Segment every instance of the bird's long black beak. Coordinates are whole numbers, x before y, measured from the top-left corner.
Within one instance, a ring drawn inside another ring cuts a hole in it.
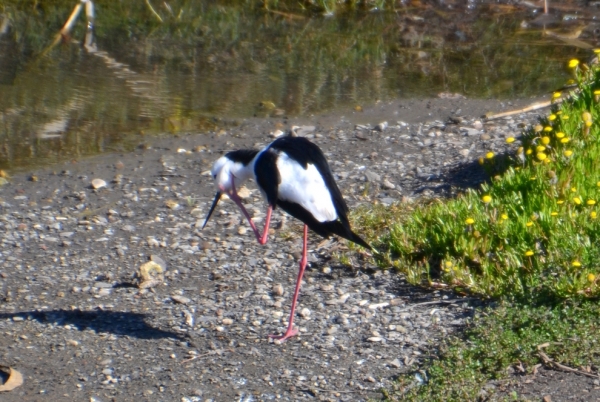
[[[217,192],[211,207],[204,223],[203,228],[203,230],[218,203],[220,199],[222,194],[221,192]]]

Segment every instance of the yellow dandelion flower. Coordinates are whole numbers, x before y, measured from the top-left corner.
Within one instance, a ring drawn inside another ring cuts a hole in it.
[[[557,91],[558,92],[554,92],[553,95],[553,99],[556,99],[561,97],[561,92]]]
[[[506,214],[501,214],[501,218],[502,220],[506,220],[508,219],[508,215]]]
[[[557,138],[561,139],[561,138],[565,137],[565,134],[562,132],[558,132],[555,134]]]
[[[538,152],[542,152],[545,151],[546,147],[542,145],[538,145],[536,148],[537,153]]]
[[[575,187],[571,187],[571,191],[574,192],[578,191],[577,190],[577,188]]]
[[[579,64],[579,60],[575,59],[571,59],[568,64],[569,68],[576,68]]]
[[[564,200],[558,200],[557,203],[559,205],[563,204],[564,202]]]
[[[542,152],[538,152],[536,156],[538,160],[542,161],[546,160],[547,156],[546,154]]]
[[[527,149],[525,153],[528,155],[532,154],[533,151],[531,149]]]
[[[482,197],[482,201],[485,203],[490,203],[492,201],[492,197],[489,195],[485,195]]]
[[[489,152],[486,154],[486,158],[488,159],[492,159],[494,157],[494,153],[493,152]]]
[[[515,138],[513,137],[510,137],[506,138],[506,143],[510,144],[514,142],[515,140]]]
[[[563,138],[559,141],[562,143],[567,143],[571,140],[567,137]]]
[[[592,199],[588,199],[586,203],[588,205],[595,205],[596,203],[596,201]]]
[[[542,137],[541,140],[542,144],[547,145],[549,144],[551,140],[550,141],[550,137],[546,136]]]
[[[561,119],[564,120],[568,120],[569,118],[569,116],[567,115],[561,116]]]
[[[582,202],[581,198],[577,197],[574,197],[573,200],[574,203],[578,205],[580,205]]]
[[[592,125],[592,121],[590,120],[586,120],[585,122],[585,126],[587,127],[591,127]]]
[[[591,213],[590,211],[590,218],[592,219],[596,219],[597,217],[597,213],[596,211],[592,211]]]
[[[594,93],[594,95],[600,95],[600,90],[595,90]]]
[[[526,224],[527,227],[529,227],[533,226],[533,222],[532,221],[528,221]]]
[[[445,261],[445,267],[447,268],[451,268],[453,265],[454,264],[450,261]]]
[[[597,184],[598,187],[600,187],[600,181],[598,181]]]
[[[581,267],[582,264],[578,260],[574,260],[571,265],[574,267]]]
[[[582,113],[582,119],[585,121],[590,121],[592,120],[592,116],[590,112],[586,111]]]
[[[593,274],[591,273],[587,275],[587,280],[590,282],[594,282],[596,278],[597,277]]]
[[[552,131],[552,127],[548,126],[547,126],[545,127],[544,127],[543,131],[548,132]]]
[[[528,256],[533,256],[534,254],[534,252],[530,250],[529,250],[525,252],[525,256],[530,257]]]
[[[558,212],[553,212],[555,211],[551,212],[551,216],[557,216],[558,214]]]
[[[556,120],[557,116],[554,114],[550,114],[548,117],[549,120],[552,121]]]
[[[597,48],[593,49],[593,52],[596,54],[600,54],[600,48]]]
[[[471,225],[476,221],[472,218],[467,218],[465,221],[465,222],[467,225]]]
[[[573,152],[574,151],[569,150],[565,150],[563,154],[567,157],[568,157],[572,156]]]
[[[479,164],[482,165],[486,162],[485,161],[483,157],[480,157],[478,160]]]

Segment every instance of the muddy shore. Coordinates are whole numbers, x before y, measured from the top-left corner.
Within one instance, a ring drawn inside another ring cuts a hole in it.
[[[546,110],[487,122],[479,117],[489,111],[499,112],[532,104],[536,99],[509,102],[461,99],[427,99],[382,103],[365,108],[302,118],[246,119],[232,129],[148,140],[131,153],[109,154],[14,174],[0,190],[0,363],[20,371],[26,379],[21,387],[0,395],[2,401],[114,400],[183,401],[226,401],[295,400],[356,401],[382,397],[381,387],[390,387],[400,373],[412,372],[433,355],[440,340],[459,330],[483,303],[474,299],[411,287],[398,274],[377,270],[366,251],[354,252],[351,267],[343,266],[331,256],[348,248],[346,242],[311,236],[309,263],[300,295],[297,319],[301,335],[279,346],[266,337],[285,329],[301,246],[301,225],[276,213],[270,243],[260,246],[232,202],[223,202],[205,230],[200,229],[215,192],[208,172],[215,159],[228,150],[265,146],[277,131],[296,125],[324,150],[350,208],[369,203],[418,202],[421,197],[449,196],[468,187],[475,187],[486,178],[475,161],[487,152],[511,152],[504,138],[516,135]],[[136,273],[150,258],[165,268],[164,279],[158,285],[140,290]],[[520,386],[517,393],[540,399],[552,392],[552,401],[566,400],[569,391],[539,386]],[[253,183],[249,183],[245,203],[257,223],[264,217],[265,205]],[[568,378],[574,389],[594,389],[591,379]],[[94,188],[92,180],[101,179],[107,184]]]

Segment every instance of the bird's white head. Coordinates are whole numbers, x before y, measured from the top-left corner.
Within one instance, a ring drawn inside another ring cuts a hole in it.
[[[239,150],[230,152],[217,160],[212,166],[211,174],[217,188],[217,193],[206,219],[204,226],[206,225],[220,198],[223,192],[231,197],[237,195],[236,190],[242,183],[253,176],[253,161],[258,151],[254,150]]]
[[[214,163],[211,174],[219,192],[230,194],[244,182],[253,176],[253,166],[252,161],[257,152],[252,150],[244,150],[231,152],[220,158]]]

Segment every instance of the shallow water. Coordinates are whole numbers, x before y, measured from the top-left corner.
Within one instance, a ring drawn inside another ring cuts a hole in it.
[[[573,57],[588,60],[597,41],[596,8],[584,8],[577,2],[563,2],[546,16],[533,5],[517,7],[509,4],[416,2],[380,10],[337,10],[332,14],[298,9],[280,2],[268,9],[243,2],[219,1],[170,1],[154,7],[162,22],[142,2],[96,2],[94,41],[84,46],[86,32],[85,15],[81,14],[71,34],[52,47],[48,47],[77,2],[58,0],[30,10],[26,2],[6,3],[0,22],[0,168],[20,168],[104,152],[129,149],[143,141],[145,135],[219,130],[247,116],[302,116],[330,110],[348,110],[377,101],[403,97],[427,97],[455,93],[474,98],[513,98],[544,94],[562,86],[570,76],[565,64]]]

